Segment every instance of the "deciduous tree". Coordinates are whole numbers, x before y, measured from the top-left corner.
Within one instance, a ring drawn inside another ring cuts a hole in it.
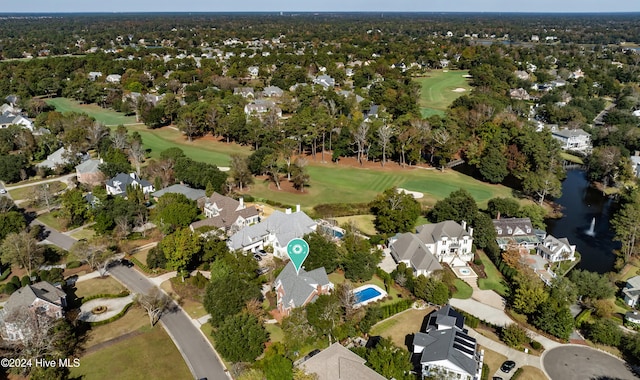
[[[216,349],[225,359],[235,362],[253,362],[264,350],[264,344],[267,342],[269,334],[255,316],[245,313],[239,313],[227,317],[218,328],[212,334],[216,343]]]
[[[136,295],[136,301],[140,306],[144,308],[149,318],[151,326],[155,326],[164,312],[168,309],[171,304],[171,298],[157,287],[154,287],[146,293]]]

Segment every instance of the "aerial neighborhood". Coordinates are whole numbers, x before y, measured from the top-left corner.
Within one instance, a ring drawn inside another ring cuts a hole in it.
[[[0,32],[0,351],[3,379],[110,379],[114,378],[279,380],[428,379],[504,379],[635,378],[640,372],[640,57],[637,15],[473,14],[476,21],[458,13],[255,13],[96,13],[1,15]]]

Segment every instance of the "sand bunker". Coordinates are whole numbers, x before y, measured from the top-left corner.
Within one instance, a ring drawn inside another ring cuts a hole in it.
[[[455,92],[464,92],[468,91],[464,88],[457,88],[451,91]]]
[[[400,193],[404,193],[413,196],[414,199],[420,199],[424,197],[424,194],[420,192],[411,191],[401,188],[397,188],[397,192]]]

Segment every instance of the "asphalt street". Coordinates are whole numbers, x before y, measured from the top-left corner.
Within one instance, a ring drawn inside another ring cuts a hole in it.
[[[574,346],[564,345],[544,352],[542,360],[545,370],[552,380],[572,380],[595,379],[635,380],[639,379],[630,371],[625,362],[613,356],[586,346]]]
[[[36,219],[31,222],[32,225],[38,225],[42,226],[45,231],[46,239],[43,241],[48,242],[65,250],[69,251],[73,245],[77,240],[67,235],[63,234],[56,230],[48,227]]]
[[[209,343],[187,315],[176,305],[174,311],[163,314],[160,320],[178,348],[186,362],[196,379],[205,378],[212,380],[228,380],[229,378],[215,352]],[[125,267],[120,265],[110,269],[109,272],[133,292],[138,293],[146,293],[154,286],[147,278],[134,269]]]

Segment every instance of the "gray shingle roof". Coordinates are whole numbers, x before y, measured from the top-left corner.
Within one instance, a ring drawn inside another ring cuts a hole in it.
[[[442,268],[437,259],[424,243],[415,234],[409,233],[404,233],[395,236],[397,239],[390,245],[390,249],[398,261],[403,261],[408,260],[415,269],[429,271],[441,270]]]
[[[422,225],[416,228],[417,234],[421,241],[422,241],[426,244],[432,244],[440,240],[444,237],[450,238],[455,237],[461,240],[465,236],[469,237],[468,232],[458,223],[454,221],[446,221],[438,223]]]
[[[101,160],[95,159],[89,159],[76,166],[76,169],[78,173],[82,174],[95,173],[100,172],[99,166],[102,162]]]
[[[244,228],[230,237],[229,242],[229,246],[231,250],[236,250],[253,244],[271,233],[274,234],[280,245],[283,246],[289,242],[292,238],[301,238],[305,235],[313,232],[317,223],[314,221],[302,211],[288,214],[276,210],[267,218],[259,223]]]
[[[384,380],[385,378],[365,365],[365,360],[337,342],[306,361],[302,365],[308,373],[314,373],[318,375],[318,380]]]
[[[289,262],[274,281],[274,287],[281,285],[284,291],[284,295],[282,302],[286,308],[303,306],[307,300],[311,297],[318,286],[328,285],[330,282],[326,272],[323,267],[307,272],[302,268],[296,273],[293,263]],[[316,299],[316,295],[309,301],[312,302]]]
[[[154,197],[158,198],[165,194],[170,193],[176,193],[185,195],[189,199],[195,201],[206,196],[204,190],[199,189],[195,189],[185,185],[179,184],[175,184],[150,194]]]
[[[42,281],[19,289],[12,294],[5,304],[4,310],[8,313],[18,308],[28,308],[38,298],[59,306],[62,306],[61,299],[66,297],[66,293],[60,289],[55,287],[51,283]]]

